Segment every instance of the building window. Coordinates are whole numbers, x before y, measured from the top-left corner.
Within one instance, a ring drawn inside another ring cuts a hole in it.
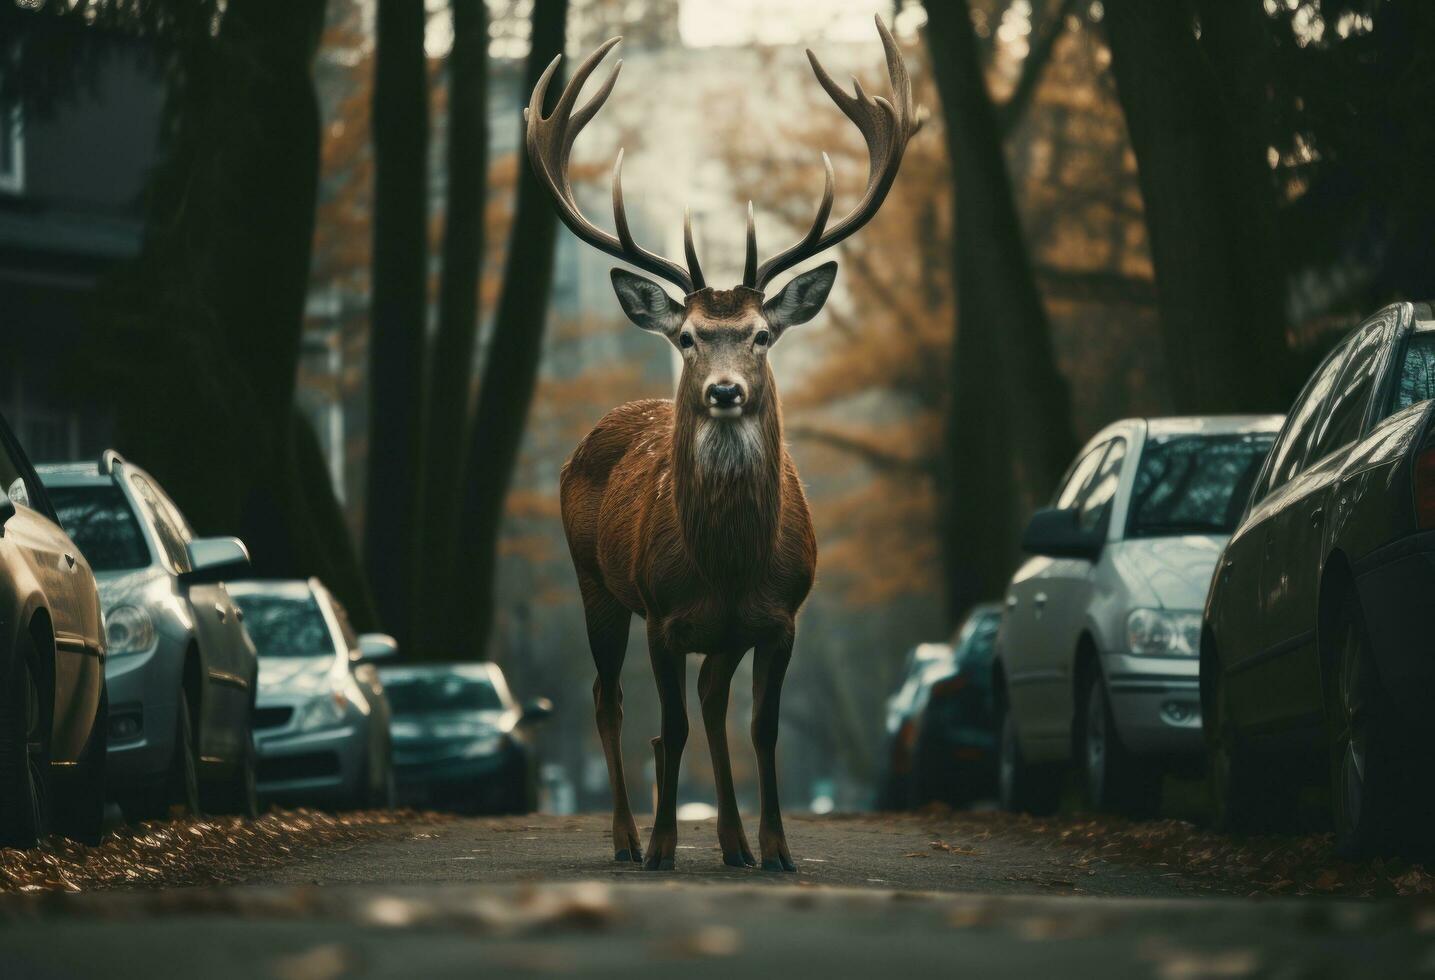
[[[7,107],[0,104],[0,192],[19,194],[24,191],[24,156],[22,108],[17,104]]]

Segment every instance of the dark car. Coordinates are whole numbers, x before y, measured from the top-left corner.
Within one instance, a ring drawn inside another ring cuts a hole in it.
[[[951,668],[934,676],[918,717],[913,769],[914,800],[918,805],[935,800],[958,806],[992,795],[995,788],[997,735],[993,682],[994,641],[1001,621],[1001,605],[992,603],[975,606],[955,635]]]
[[[485,813],[526,813],[537,809],[536,759],[529,737],[530,726],[552,712],[547,699],[536,699],[520,707],[514,702],[500,668],[490,662],[386,668],[381,675],[393,710],[392,733],[399,799],[406,804]]]
[[[1324,359],[1298,397],[1254,485],[1249,503],[1218,564],[1203,616],[1200,677],[1217,823],[1232,828],[1278,823],[1290,814],[1302,784],[1317,776],[1329,781],[1331,810],[1339,844],[1348,853],[1368,852],[1406,841],[1419,825],[1429,826],[1435,721],[1435,656],[1430,615],[1435,583],[1435,314],[1430,305],[1402,303],[1385,308],[1359,326]]]
[[[886,743],[884,751],[885,769],[877,792],[875,804],[879,810],[905,809],[912,805],[914,794],[913,778],[919,713],[932,684],[936,679],[949,673],[954,662],[954,651],[950,643],[921,643],[908,651],[902,675],[902,682],[895,693],[888,698],[885,726]]]
[[[0,847],[28,847],[53,829],[87,843],[98,843],[102,824],[108,728],[104,626],[95,579],[87,560],[61,526],[56,513],[33,468],[6,424],[0,419]]]
[[[967,787],[982,783],[984,768],[992,763],[991,752],[995,744],[989,705],[992,640],[1000,620],[1000,606],[985,603],[972,608],[949,643],[921,643],[908,652],[901,686],[887,701],[885,771],[875,804],[880,810],[910,809],[935,799],[956,804],[971,800]],[[941,702],[931,714],[933,698]]]

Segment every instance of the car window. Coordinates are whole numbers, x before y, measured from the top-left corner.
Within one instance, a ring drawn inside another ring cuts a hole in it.
[[[160,545],[164,562],[175,573],[189,570],[189,560],[183,536],[157,490],[148,480],[137,474],[132,474],[129,478],[145,517],[154,529]]]
[[[1355,441],[1359,438],[1379,366],[1379,355],[1383,348],[1389,320],[1382,319],[1367,326],[1357,337],[1332,389],[1328,409],[1314,437],[1306,459],[1311,462],[1321,459],[1332,452]]]
[[[1229,533],[1234,529],[1274,438],[1269,432],[1222,435],[1172,435],[1149,438],[1143,448],[1133,484],[1126,531],[1127,538]]]
[[[168,515],[172,527],[179,536],[182,542],[186,544],[193,540],[194,533],[186,518],[170,496],[162,488],[155,484],[151,484],[152,489],[159,503]]]
[[[1075,507],[1090,478],[1100,463],[1107,444],[1102,443],[1080,458],[1070,471],[1060,490],[1054,499],[1053,506],[1059,509],[1070,509]]]
[[[79,548],[95,572],[139,569],[150,565],[150,555],[137,519],[121,488],[113,483],[89,486],[55,487],[50,490],[51,501],[57,512],[61,525]]]
[[[1299,472],[1324,406],[1335,382],[1335,377],[1345,359],[1350,344],[1344,342],[1323,361],[1296,401],[1279,438],[1273,448],[1269,474],[1264,492],[1268,493],[1283,485]]]
[[[260,657],[300,657],[331,656],[335,653],[332,636],[318,603],[312,594],[297,595],[282,595],[259,593],[240,593],[231,595],[244,614],[246,627]]]
[[[1412,405],[1435,397],[1435,330],[1421,330],[1410,335],[1405,345],[1388,415],[1393,414]]]
[[[497,692],[488,680],[456,673],[419,674],[384,678],[384,687],[394,714],[401,716],[456,712],[503,711],[503,704]]]
[[[1126,441],[1120,437],[1109,442],[1109,448],[1090,484],[1090,488],[1081,498],[1078,513],[1078,525],[1086,530],[1097,529],[1110,513],[1119,483],[1126,452]]]

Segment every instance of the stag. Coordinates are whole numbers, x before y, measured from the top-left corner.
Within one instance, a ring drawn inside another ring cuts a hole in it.
[[[611,179],[616,236],[594,225],[579,210],[567,171],[571,146],[614,89],[621,61],[590,100],[575,110],[579,91],[620,37],[607,41],[581,63],[546,118],[544,97],[561,59],[555,58],[537,83],[525,114],[527,155],[567,227],[584,242],[678,287],[684,300],[674,300],[659,283],[617,267],[611,281],[625,315],[638,327],[665,337],[681,353],[682,369],[675,399],[633,401],[608,413],[579,444],[560,473],[562,521],[577,574],[597,676],[593,689],[598,732],[604,749],[613,799],[614,859],[664,871],[674,866],[678,773],[688,730],[685,697],[686,656],[701,653],[699,692],[718,796],[717,832],[725,865],[755,865],[734,796],[726,731],[730,684],[742,657],[754,649],[752,735],[760,776],[759,847],[764,871],[795,871],[781,821],[775,760],[781,689],[795,640],[795,618],[815,579],[816,543],[801,481],[784,444],[780,403],[767,355],[788,329],[811,320],[824,305],[836,277],[835,261],[799,274],[768,300],[764,291],[773,278],[852,235],[875,215],[895,180],[907,141],[921,125],[900,51],[879,16],[877,20],[894,98],[869,97],[854,79],[854,94],[848,95],[807,51],[816,79],[864,137],[870,157],[865,193],[851,212],[829,226],[835,185],[831,161],[824,152],[825,187],[811,228],[799,241],[759,265],[751,202],[748,211],[743,283],[728,290],[707,285],[694,248],[690,213],[684,217],[685,267],[636,244],[624,213],[620,149]],[[645,862],[628,798],[621,750],[622,696],[620,676],[633,614],[644,617],[661,710],[661,735],[653,739],[659,800]]]

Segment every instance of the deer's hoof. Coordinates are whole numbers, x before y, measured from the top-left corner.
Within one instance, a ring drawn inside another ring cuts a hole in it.
[[[795,873],[796,869],[794,865],[789,858],[784,856],[776,859],[764,859],[762,863],[762,870],[770,872],[791,872]]]
[[[614,858],[615,862],[628,863],[637,863],[641,864],[643,860],[641,849],[635,848],[631,849],[621,849],[616,851]]]
[[[656,862],[650,862],[645,865],[645,870],[652,871],[673,871],[675,866],[673,857],[660,859]]]
[[[737,853],[724,854],[723,860],[725,865],[738,868],[753,867],[757,864],[755,860],[750,854]]]

